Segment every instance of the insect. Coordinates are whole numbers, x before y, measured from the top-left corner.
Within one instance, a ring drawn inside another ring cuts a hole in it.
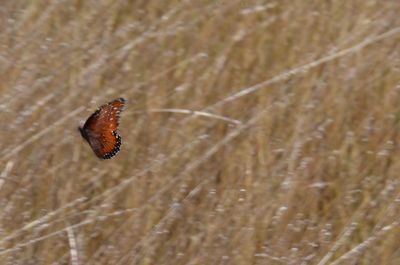
[[[109,159],[116,155],[120,151],[121,145],[121,138],[117,131],[121,111],[123,110],[126,102],[125,98],[119,98],[99,107],[87,120],[82,127],[78,127],[82,136],[89,144],[96,155],[101,159]]]

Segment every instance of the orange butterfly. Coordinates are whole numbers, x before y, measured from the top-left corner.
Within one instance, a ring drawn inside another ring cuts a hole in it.
[[[101,106],[88,118],[83,127],[79,127],[79,130],[82,136],[90,145],[97,157],[104,159],[109,159],[116,155],[120,151],[121,143],[121,138],[117,131],[121,111],[123,110],[126,102],[125,98],[119,98]]]

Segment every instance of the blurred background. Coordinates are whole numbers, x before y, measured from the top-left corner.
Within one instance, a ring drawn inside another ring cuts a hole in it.
[[[200,0],[131,1],[125,0],[23,1],[2,1],[0,9],[0,136],[0,264],[324,264],[400,264],[400,157],[398,132],[400,125],[400,2],[396,0],[342,0],[332,1],[310,0],[228,0],[224,1]],[[128,99],[127,109],[122,113],[120,129],[123,143],[120,153],[111,160],[100,161],[81,137],[77,129],[97,107],[118,97]]]

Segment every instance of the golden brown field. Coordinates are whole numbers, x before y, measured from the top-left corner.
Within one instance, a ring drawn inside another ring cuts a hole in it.
[[[400,265],[400,46],[400,2],[396,0],[280,0],[275,1],[253,0],[158,0],[87,0],[32,1],[10,0],[0,4],[0,123],[0,264],[117,264],[186,264],[190,265],[245,264],[337,265],[342,264]],[[125,97],[129,101],[121,119],[122,150],[114,159],[102,161],[96,157],[77,129],[98,106],[118,97]]]

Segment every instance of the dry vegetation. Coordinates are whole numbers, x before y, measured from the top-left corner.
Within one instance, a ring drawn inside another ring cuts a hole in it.
[[[1,2],[0,13],[1,124],[0,175],[0,264],[306,264],[400,264],[400,134],[400,2],[396,0],[341,0],[333,1],[311,0],[248,1],[170,0],[12,1]],[[130,101],[121,119],[122,151],[113,159],[104,162],[96,158],[76,129],[100,104],[122,96]]]

